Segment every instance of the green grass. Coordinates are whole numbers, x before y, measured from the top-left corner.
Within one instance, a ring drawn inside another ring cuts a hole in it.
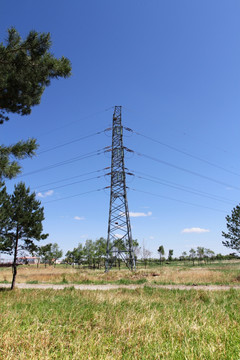
[[[122,278],[122,279],[114,281],[95,280],[91,280],[87,279],[78,281],[77,280],[71,281],[71,284],[75,284],[82,285],[80,284],[87,285],[101,285],[112,284],[123,285],[140,284],[144,284],[148,281],[145,278],[136,280],[132,279],[130,279]],[[70,282],[65,279],[67,278],[63,278],[63,280],[59,282],[55,282],[54,284],[67,284]],[[36,283],[34,282],[26,282],[29,283]]]
[[[144,278],[136,280],[130,279],[126,279],[122,278],[122,279],[112,282],[112,283],[122,285],[140,284],[143,284],[147,282],[148,281]]]
[[[240,291],[235,290],[210,292],[198,291],[160,290],[146,286],[142,289],[132,290],[122,289],[104,292],[96,291],[80,291],[69,288],[57,291],[51,290],[30,290],[0,291],[0,312],[1,316],[0,339],[0,359],[8,360],[13,359],[77,359],[111,359],[115,360],[124,359],[202,360],[220,359],[225,360],[238,360],[240,356],[240,344],[239,340],[240,326]]]

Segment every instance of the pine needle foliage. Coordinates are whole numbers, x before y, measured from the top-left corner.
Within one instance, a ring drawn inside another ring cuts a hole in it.
[[[9,119],[6,114],[10,112],[22,115],[30,115],[32,107],[39,104],[45,88],[50,85],[52,79],[62,77],[69,77],[71,73],[71,66],[70,62],[67,58],[63,57],[59,59],[55,58],[53,54],[50,53],[51,41],[49,33],[39,33],[35,31],[30,31],[26,39],[22,39],[16,29],[12,27],[8,31],[8,37],[5,45],[0,42],[0,124]]]
[[[222,236],[223,236],[228,240],[222,241],[223,245],[227,247],[237,251],[240,252],[240,205],[237,205],[232,211],[232,212],[231,216],[227,214],[226,218],[227,224],[226,224],[228,232],[227,233],[223,232],[222,231]]]
[[[36,199],[35,193],[30,194],[30,189],[25,187],[24,183],[21,182],[16,185],[12,195],[7,194],[5,187],[2,190],[0,194],[1,199],[0,210],[0,251],[14,256],[13,265],[13,270],[12,289],[14,288],[17,271],[17,259],[19,250],[26,251],[31,253],[36,249],[35,240],[39,241],[47,238],[48,234],[42,234],[43,227],[42,224],[44,217],[43,207],[39,206],[42,204]]]
[[[58,59],[50,52],[51,44],[50,33],[39,33],[35,31],[30,31],[26,39],[22,39],[16,29],[12,27],[8,31],[8,36],[5,44],[0,42],[0,124],[9,119],[8,113],[23,115],[30,115],[33,106],[40,104],[41,97],[46,87],[50,85],[52,79],[65,78],[71,76],[71,65],[69,60],[64,57]],[[29,139],[26,141],[20,141],[14,145],[10,146],[0,145],[0,180],[6,178],[10,179],[16,176],[20,172],[21,168],[16,160],[34,156],[37,148],[36,139]],[[12,155],[15,160],[11,160]]]

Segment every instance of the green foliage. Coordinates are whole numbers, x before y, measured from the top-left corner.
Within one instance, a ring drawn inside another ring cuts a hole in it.
[[[100,268],[104,261],[106,254],[106,244],[107,240],[102,237],[94,241],[90,239],[86,240],[84,247],[81,243],[75,248],[71,251],[68,251],[66,254],[65,262],[69,264],[76,264],[81,265],[82,263],[86,263],[90,266],[96,267]]]
[[[46,264],[49,262],[50,262],[50,257],[51,259],[50,253],[52,244],[51,243],[38,247],[37,248],[35,251],[35,254],[40,257],[41,261]]]
[[[171,249],[170,248],[168,256],[168,260],[171,261],[173,257],[173,250]]]
[[[24,41],[16,30],[12,28],[8,30],[8,37],[5,45],[0,42],[0,124],[9,119],[7,114],[12,113],[23,115],[27,115],[31,113],[32,107],[40,103],[41,97],[46,86],[50,85],[51,79],[70,76],[71,72],[71,65],[68,59],[64,57],[57,59],[50,53],[51,42],[49,33],[38,33],[35,31],[31,31]],[[19,173],[21,168],[16,160],[23,159],[27,157],[32,157],[37,147],[36,140],[30,139],[26,141],[19,141],[17,144],[9,146],[0,145],[0,180],[5,178],[10,179],[14,177]],[[10,160],[12,155],[15,160]]]
[[[30,194],[30,189],[25,187],[24,183],[20,182],[15,188],[12,195],[7,195],[5,186],[1,191],[0,223],[0,248],[2,252],[12,255],[14,251],[15,245],[17,239],[22,241],[21,250],[26,250],[31,252],[35,250],[34,240],[42,240],[47,238],[48,234],[42,234],[42,222],[44,219],[43,207],[40,207],[40,202],[36,198],[35,193]]]
[[[165,252],[163,245],[159,246],[159,247],[157,251],[159,252],[160,256],[164,256]]]
[[[62,257],[62,250],[60,250],[58,244],[56,243],[49,243],[37,248],[35,251],[35,254],[40,257],[41,261],[46,265],[47,263],[51,265],[52,264],[54,263],[55,264],[58,259]]]
[[[232,211],[232,212],[231,216],[227,215],[226,218],[227,224],[226,224],[228,232],[227,233],[223,232],[222,231],[222,236],[223,236],[228,240],[222,241],[223,245],[239,252],[240,252],[240,205],[237,205]]]
[[[163,245],[160,245],[157,251],[158,251],[160,258],[160,263],[162,263],[162,257],[164,256],[165,252]]]
[[[51,261],[54,263],[56,263],[57,260],[61,258],[63,254],[62,250],[60,250],[58,245],[57,243],[53,243],[51,247],[50,252]]]
[[[68,59],[64,57],[57,59],[50,53],[51,41],[49,33],[38,33],[35,31],[30,31],[26,39],[22,39],[14,27],[8,30],[8,37],[5,45],[0,42],[0,119],[0,123],[9,119],[6,114],[10,112],[22,115],[27,115],[31,113],[31,108],[35,105],[39,104],[43,93],[46,86],[50,85],[51,79],[70,76],[71,72],[71,65]]]
[[[9,160],[11,156],[15,157],[15,159],[23,159],[35,155],[35,151],[37,147],[36,140],[34,139],[29,139],[26,141],[20,141],[14,145],[8,146],[1,145],[0,148],[0,179],[6,178],[10,179],[14,177],[19,173],[20,173],[21,168],[17,161],[13,160]]]
[[[11,255],[14,254],[13,268],[14,270],[12,288],[14,287],[15,278],[17,273],[16,262],[17,264],[17,255],[19,250],[27,251],[31,253],[37,248],[33,240],[41,241],[47,238],[48,234],[42,234],[43,227],[42,226],[42,222],[44,219],[43,207],[40,207],[40,202],[36,198],[35,193],[30,194],[30,189],[25,187],[24,183],[20,182],[15,188],[12,195],[7,194],[5,187],[1,190],[0,200],[1,198],[0,215],[0,251]]]

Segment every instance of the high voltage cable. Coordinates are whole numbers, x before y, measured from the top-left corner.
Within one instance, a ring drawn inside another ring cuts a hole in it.
[[[165,199],[170,200],[177,202],[183,203],[189,205],[191,205],[197,207],[213,210],[219,212],[225,213],[225,211],[218,209],[213,208],[189,202],[184,201],[162,195],[161,195],[154,193],[149,192],[140,190],[139,189],[131,188],[127,188],[134,191],[151,195],[160,197]]]
[[[109,107],[109,108],[99,111],[83,117],[79,119],[66,124],[56,128],[48,131],[39,135],[39,137],[43,136],[56,131],[60,129],[68,127],[76,123],[90,118],[94,116],[105,112],[108,111],[114,107]]]
[[[55,187],[51,187],[51,189],[46,189],[42,190],[43,192],[46,191],[53,190],[69,186],[80,183],[88,181],[95,179],[98,179],[103,177],[104,176],[106,175],[98,175],[100,176],[96,176],[91,178],[81,180],[66,184]]]
[[[88,175],[99,172],[104,171],[108,168],[104,168],[104,169],[97,170],[85,173],[71,177],[65,178],[64,179],[52,182],[38,186],[32,186],[32,187],[37,189],[47,186],[58,183],[76,178]]]
[[[229,204],[232,204],[232,202],[219,199],[216,198],[210,194],[208,195],[204,195],[200,193],[199,194],[197,190],[190,190],[182,188],[179,186],[167,184],[163,182],[156,180],[146,178],[141,176],[137,176],[137,178],[143,179],[145,180],[154,182],[165,186],[173,188],[179,190],[187,192],[193,194],[203,197],[211,199],[217,201]]]
[[[199,192],[201,194],[213,196],[226,201],[230,202],[234,201],[227,198],[217,195],[216,195],[203,191],[190,187],[179,184],[174,182],[159,178],[158,177],[143,173],[144,172],[135,171],[131,170],[134,174],[134,172],[141,175],[147,176],[154,179],[162,181],[169,184],[175,185],[181,187],[185,189],[189,189],[193,191]]]
[[[83,195],[95,192],[101,191],[105,189],[106,188],[99,188],[101,189],[91,190],[86,192],[80,193],[65,197],[57,199],[46,201],[48,202],[43,202],[43,205],[45,205],[45,204],[54,202],[67,199]]]
[[[78,161],[95,156],[104,153],[104,148],[92,152],[75,157],[64,161],[47,166],[37,170],[20,175],[18,176],[21,177],[29,175],[30,175],[44,171],[55,168],[60,166],[65,165]]]
[[[221,148],[217,146],[213,146],[211,142],[211,144],[205,141],[199,139],[198,137],[194,136],[194,138],[198,141],[209,146],[210,147],[218,150],[219,152],[219,150],[225,153],[234,154],[230,152],[225,149]],[[129,112],[131,112],[138,116],[139,118],[139,114],[134,110],[127,108],[123,106],[123,108]],[[178,131],[174,131],[177,133],[182,135],[183,133],[184,137],[186,135],[192,138],[193,136],[192,134],[189,134],[185,131],[182,133]]]
[[[213,163],[207,160],[201,158],[197,156],[191,154],[185,151],[179,149],[173,146],[167,144],[155,139],[148,136],[132,130],[132,132],[139,136],[143,137],[157,143],[170,149],[195,159],[205,163],[211,166],[219,169],[237,176],[240,176],[240,174],[237,173],[233,171],[227,169],[223,167]]]
[[[38,151],[38,155],[40,155],[47,152],[63,147],[74,143],[79,141],[84,140],[91,137],[98,135],[104,132],[106,130],[101,130],[103,131],[100,131],[93,133],[89,135],[84,136],[80,138],[75,139],[64,143],[60,144],[48,149],[40,151],[39,153]]]
[[[176,169],[186,172],[191,174],[205,179],[219,184],[233,188],[237,190],[240,190],[240,188],[237,187],[229,184],[212,178],[187,169],[181,167],[159,159],[142,153],[136,151],[132,151],[135,153],[139,156],[145,157],[152,160],[163,164]]]
[[[217,200],[226,202],[231,203],[234,201],[221,196],[212,194],[207,192],[203,191],[190,187],[179,184],[174,182],[159,178],[160,177],[153,176],[142,172],[130,170],[134,173],[146,176],[155,180],[158,180],[158,182],[164,185],[173,187],[184,191],[190,191],[194,193],[198,193],[200,195],[206,195],[212,197],[212,198]],[[142,178],[144,179],[145,178],[141,176],[141,178]],[[149,180],[151,179],[147,179],[145,180]]]

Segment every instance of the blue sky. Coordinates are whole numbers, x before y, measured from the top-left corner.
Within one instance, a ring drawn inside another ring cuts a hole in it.
[[[3,42],[8,28],[14,25],[24,38],[31,29],[41,32],[50,32],[53,44],[52,51],[57,57],[64,55],[70,59],[72,64],[72,78],[53,81],[44,94],[40,105],[34,108],[30,117],[11,116],[9,122],[1,126],[1,140],[5,145],[30,137],[37,138],[39,145],[38,155],[31,160],[22,160],[23,172],[17,179],[7,182],[8,190],[12,191],[14,183],[23,181],[37,193],[45,209],[44,231],[50,234],[47,242],[57,242],[65,252],[88,238],[95,239],[101,236],[107,237],[109,201],[109,190],[95,191],[111,184],[109,176],[95,177],[107,173],[101,170],[110,165],[110,154],[97,155],[69,163],[70,159],[93,152],[111,144],[111,132],[106,132],[80,140],[86,136],[99,132],[111,126],[114,105],[123,105],[122,124],[134,130],[133,134],[125,132],[124,145],[135,151],[134,155],[126,154],[125,164],[135,175],[127,178],[129,206],[133,236],[156,256],[159,245],[164,245],[166,251],[174,248],[174,255],[178,256],[192,247],[202,246],[224,254],[232,251],[221,246],[221,233],[225,228],[225,216],[239,203],[240,193],[239,145],[240,117],[240,5],[239,1],[145,0],[95,0],[45,1],[39,2],[10,0],[1,2],[0,23],[0,37]],[[63,161],[67,164],[45,170],[40,169]],[[68,142],[72,143],[55,149],[49,149]],[[77,181],[72,185],[57,187]]]

